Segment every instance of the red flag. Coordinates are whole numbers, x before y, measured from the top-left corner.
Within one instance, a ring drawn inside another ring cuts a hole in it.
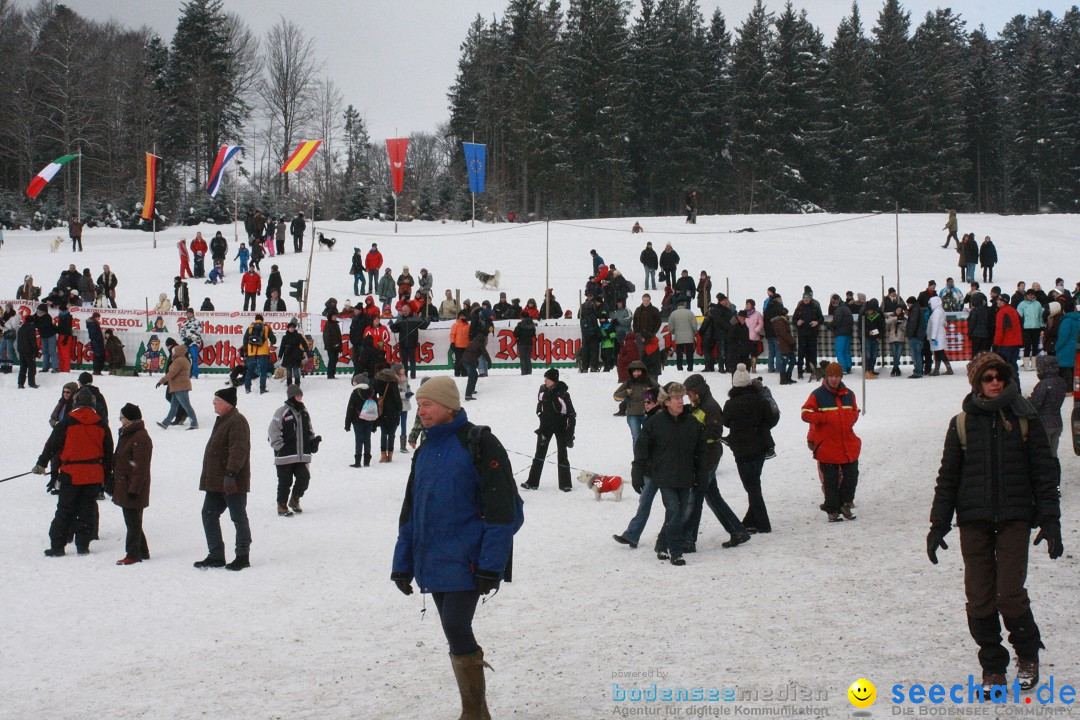
[[[386,139],[386,141],[393,184],[395,194],[402,194],[404,170],[408,142],[408,138]]]

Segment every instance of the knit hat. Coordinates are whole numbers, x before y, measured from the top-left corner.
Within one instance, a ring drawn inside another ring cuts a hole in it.
[[[633,360],[628,365],[628,370],[631,372],[635,370],[640,370],[647,373],[647,368],[643,361],[639,360]]]
[[[80,385],[88,385],[93,383],[93,377],[90,372],[83,371],[78,377],[78,381]]]
[[[215,396],[220,398],[231,405],[235,407],[237,403],[237,392],[235,387],[231,386],[219,390],[215,392]]]
[[[287,387],[287,399],[292,400],[298,397],[303,397],[303,392],[299,385],[292,384]]]
[[[996,368],[1008,384],[1012,376],[1012,368],[999,354],[991,352],[983,352],[967,363],[967,371],[969,382],[974,390],[978,391],[980,387],[980,380],[985,371]]]
[[[94,394],[86,388],[82,388],[75,395],[73,405],[74,408],[89,407],[93,407],[94,403]]]
[[[393,373],[398,374],[402,373],[404,370],[404,365],[400,362],[395,362],[391,364],[390,368]]]
[[[750,374],[745,364],[739,363],[733,375],[732,381],[733,387],[748,387],[751,382]]]
[[[416,392],[415,397],[419,400],[425,398],[429,399],[453,411],[461,410],[460,394],[456,383],[450,376],[437,376],[431,378],[429,382],[423,383]]]
[[[1062,307],[1060,302],[1054,301],[1049,303],[1048,307],[1050,316],[1054,316],[1060,314],[1062,311]]]
[[[720,302],[727,299],[727,296],[723,293],[717,293],[716,298],[718,302]]]
[[[49,309],[49,308],[48,304],[42,303],[38,305],[37,310],[39,312],[43,312],[47,313]]]
[[[687,377],[684,381],[684,385],[688,391],[691,391],[698,395],[702,394],[702,391],[707,391],[709,388],[707,381],[701,374],[696,373]]]
[[[552,380],[554,382],[559,382],[559,369],[552,367],[547,370],[544,374],[544,378]]]
[[[665,403],[673,398],[682,398],[686,393],[685,386],[676,382],[672,382],[661,388],[658,397],[658,402]]]
[[[120,412],[121,416],[132,422],[142,419],[142,414],[139,406],[131,403],[127,403],[121,408]]]
[[[825,373],[826,377],[833,376],[843,376],[843,369],[841,365],[837,362],[830,362],[826,368]]]

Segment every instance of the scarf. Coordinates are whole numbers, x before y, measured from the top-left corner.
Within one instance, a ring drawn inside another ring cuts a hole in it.
[[[991,414],[999,413],[1006,431],[1011,431],[1012,427],[1002,410],[1008,406],[1017,417],[1037,417],[1037,412],[1032,404],[1020,394],[1016,383],[1011,381],[1004,387],[1001,394],[994,398],[988,398],[976,392],[972,392],[971,396],[973,404],[977,407]]]

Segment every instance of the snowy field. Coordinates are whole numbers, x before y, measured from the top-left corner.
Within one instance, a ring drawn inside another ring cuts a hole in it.
[[[494,718],[599,718],[646,705],[612,701],[613,687],[731,687],[760,694],[757,702],[676,702],[663,707],[670,717],[714,717],[750,706],[779,716],[791,704],[845,717],[852,709],[844,693],[861,676],[877,685],[876,717],[890,716],[889,688],[895,684],[965,683],[979,669],[965,620],[958,532],[936,568],[924,556],[930,503],[946,425],[969,388],[961,366],[956,376],[911,381],[882,375],[864,395],[857,375],[850,380],[867,413],[855,428],[864,441],[855,522],[827,524],[799,410],[813,384],[777,387],[777,375],[765,375],[784,414],[775,432],[778,456],[764,465],[763,484],[774,531],[734,550],[720,549],[727,536],[706,510],[697,551],[682,569],[657,560],[649,548],[663,517],[659,501],[637,551],[613,543],[635,511],[637,494],[598,503],[578,484],[569,495],[557,491],[554,466],[547,467],[539,491],[526,494],[526,524],[515,540],[514,581],[478,609],[474,630],[496,672],[488,674],[489,702]],[[252,424],[251,569],[239,573],[193,570],[191,563],[207,555],[200,520],[199,468],[213,419],[211,399],[223,376],[203,375],[191,395],[203,429],[191,433],[156,428],[168,409],[152,379],[99,377],[113,420],[126,401],[141,405],[155,445],[151,502],[143,521],[153,560],[127,568],[113,565],[123,554],[124,526],[119,508],[102,502],[101,537],[88,557],[43,558],[55,502],[35,475],[0,484],[8,514],[0,530],[5,638],[0,648],[0,718],[453,718],[459,711],[457,692],[434,604],[400,594],[388,579],[397,520],[411,456],[396,453],[392,464],[352,470],[352,434],[343,432],[349,373],[336,379],[312,378],[303,383],[316,432],[324,436],[301,517],[279,518],[275,510],[276,481],[264,429],[285,395],[280,382],[266,396],[240,394],[239,409]],[[694,227],[677,218],[646,218],[643,237],[628,233],[635,218],[550,225],[550,284],[568,309],[591,270],[590,247],[619,267],[642,289],[638,255],[647,239],[659,250],[670,240],[694,278],[704,268],[739,304],[774,284],[792,303],[808,282],[821,300],[849,289],[872,296],[896,282],[896,221],[892,215],[853,220],[848,216],[702,217]],[[396,237],[390,223],[326,223],[319,228],[338,239],[336,252],[315,252],[311,306],[317,313],[326,297],[351,298],[350,249],[377,242],[396,276],[403,264],[434,273],[436,292],[461,287],[463,298],[498,300],[498,291],[481,291],[473,272],[500,270],[508,297],[541,298],[545,280],[545,226],[403,223]],[[1080,635],[1074,605],[1080,589],[1077,559],[1080,461],[1062,438],[1064,558],[1051,564],[1042,545],[1032,550],[1028,587],[1044,639],[1042,679],[1075,686],[1080,680]],[[1077,216],[960,216],[960,231],[993,236],[1001,259],[996,282],[1011,291],[1019,279],[1049,287],[1060,273],[1070,289],[1079,277]],[[194,236],[192,227],[160,231],[156,251],[147,233],[88,228],[76,263],[97,275],[107,262],[119,277],[119,306],[137,309],[170,289],[178,267],[175,241]],[[563,370],[579,414],[572,465],[630,479],[630,435],[623,418],[612,417],[615,373],[580,375]],[[469,419],[494,427],[522,480],[535,442],[532,408],[541,378],[501,369],[480,382]],[[14,374],[0,376],[0,431],[5,439],[3,477],[30,469],[49,432],[47,419],[66,375],[38,376],[43,389],[18,391]],[[958,272],[955,252],[942,249],[944,215],[900,216],[900,292],[906,296]],[[10,298],[27,272],[47,291],[72,259],[69,243],[51,255],[52,232],[6,232],[0,255],[0,297]],[[233,261],[225,285],[191,284],[193,306],[209,295],[220,310],[240,309],[239,273]],[[747,503],[729,454],[718,472],[721,492],[740,515]],[[276,257],[286,283],[304,276],[307,255]],[[814,700],[766,701],[766,693],[790,692],[793,683]],[[721,402],[727,394],[729,376],[707,376]],[[226,516],[222,521],[230,558],[233,533]],[[1023,390],[1030,393],[1035,373],[1024,373]],[[663,380],[686,377],[671,366]]]

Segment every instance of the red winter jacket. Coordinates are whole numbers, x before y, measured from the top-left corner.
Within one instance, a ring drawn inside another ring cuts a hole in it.
[[[205,240],[201,238],[197,238],[191,241],[191,250],[193,254],[201,252],[205,258],[208,251],[208,246]]]
[[[59,473],[68,477],[73,485],[86,485],[104,482],[111,477],[113,446],[112,436],[106,424],[91,407],[81,407],[72,411],[54,429],[38,461],[38,465],[46,467],[52,457],[59,456]]]
[[[836,390],[829,389],[827,378],[809,397],[802,409],[802,419],[810,424],[807,439],[817,461],[830,464],[845,464],[859,459],[861,447],[861,441],[852,429],[859,415],[854,393],[841,382]]]
[[[1023,347],[1022,326],[1020,317],[1016,309],[1007,304],[998,309],[995,320],[996,325],[993,345],[1007,347]]]
[[[242,292],[247,293],[252,293],[257,294],[261,292],[262,285],[261,280],[261,276],[254,272],[247,272],[242,276],[241,285]]]
[[[380,251],[369,251],[366,256],[364,264],[368,271],[381,269],[383,262],[383,257]]]

